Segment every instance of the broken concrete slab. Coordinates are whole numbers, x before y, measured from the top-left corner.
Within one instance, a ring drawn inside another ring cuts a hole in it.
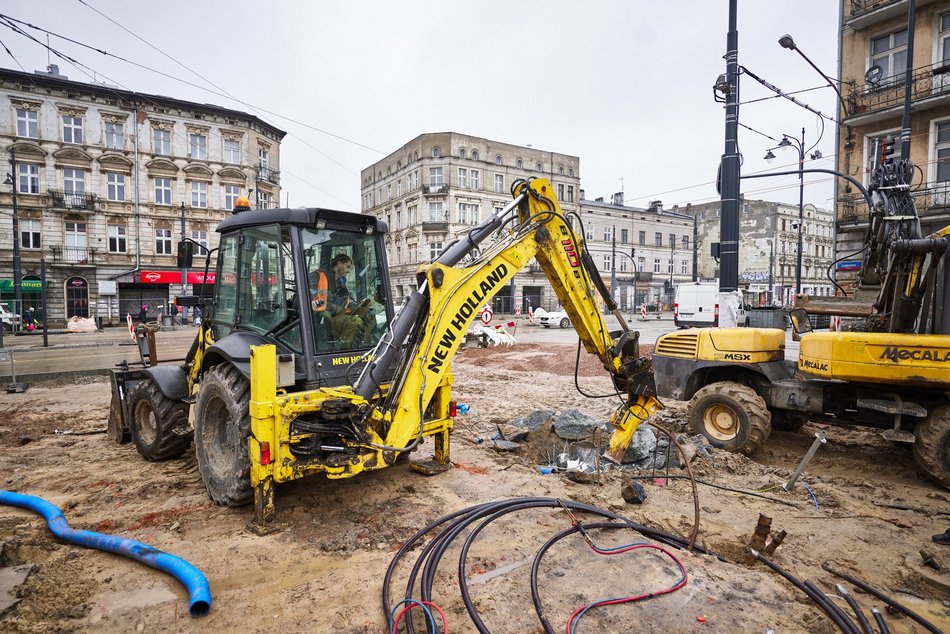
[[[26,581],[35,568],[33,564],[22,565],[0,568],[0,615],[18,603],[20,599],[18,590]]]
[[[552,422],[553,430],[558,437],[567,440],[578,440],[590,438],[597,427],[607,432],[607,425],[606,421],[598,421],[591,417],[584,414],[576,409],[568,409],[560,412],[554,416]]]
[[[511,420],[509,424],[513,426],[527,429],[529,431],[537,431],[546,424],[550,422],[554,416],[554,412],[550,410],[536,410],[526,416]]]

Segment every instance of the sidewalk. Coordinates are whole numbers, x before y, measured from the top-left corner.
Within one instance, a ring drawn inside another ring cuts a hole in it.
[[[135,346],[127,326],[120,327],[106,327],[99,331],[86,333],[69,332],[61,329],[47,331],[48,348],[61,349],[112,346]],[[41,331],[16,334],[4,333],[2,350],[23,351],[43,348],[43,335]],[[197,329],[190,326],[174,326],[161,328],[156,331],[157,340],[170,339],[191,339],[197,335]]]

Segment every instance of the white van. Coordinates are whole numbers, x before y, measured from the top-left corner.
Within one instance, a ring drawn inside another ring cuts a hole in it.
[[[680,328],[719,326],[719,283],[690,283],[682,284],[677,287],[673,306],[674,324]],[[738,297],[738,311],[736,322],[738,326],[749,326],[749,315],[741,291],[733,291]]]

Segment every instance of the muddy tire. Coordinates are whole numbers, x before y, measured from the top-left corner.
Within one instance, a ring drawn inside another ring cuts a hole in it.
[[[771,423],[773,428],[785,431],[795,431],[801,428],[808,422],[808,418],[807,414],[783,410],[772,411]]]
[[[238,506],[250,503],[254,497],[250,482],[250,459],[248,445],[250,430],[249,401],[249,382],[236,368],[228,364],[221,364],[207,371],[201,383],[196,404],[194,437],[199,470],[204,484],[212,500],[219,505]]]
[[[763,399],[750,387],[732,382],[718,382],[706,386],[697,391],[688,404],[687,413],[692,432],[704,435],[714,447],[748,455],[753,454],[767,439],[771,431],[771,415]]]
[[[167,460],[181,457],[190,446],[192,436],[188,426],[188,404],[165,397],[156,384],[150,377],[137,384],[130,394],[130,410],[129,430],[132,440],[140,454],[149,461]]]
[[[932,478],[944,487],[950,489],[950,404],[934,408],[923,422],[917,424],[915,428],[915,439],[913,450],[917,464]]]

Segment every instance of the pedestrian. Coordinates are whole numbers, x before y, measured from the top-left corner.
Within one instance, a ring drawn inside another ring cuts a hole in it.
[[[35,329],[35,325],[34,321],[35,319],[34,312],[34,307],[30,306],[25,310],[24,317],[23,326],[29,330],[32,325]]]
[[[177,323],[178,308],[174,302],[169,302],[168,307],[168,312],[171,319],[172,326]]]
[[[146,322],[147,317],[148,305],[147,303],[143,303],[140,308],[139,320],[143,323]]]

